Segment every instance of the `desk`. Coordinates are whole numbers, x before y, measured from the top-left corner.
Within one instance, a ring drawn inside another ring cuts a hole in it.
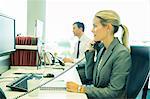
[[[60,69],[53,68],[57,66],[54,66],[44,67],[38,70],[37,69],[36,67],[24,67],[20,66],[22,67],[12,66],[14,67],[10,67],[12,68],[6,72],[2,74],[1,78],[5,78],[4,79],[0,79],[0,85],[4,92],[7,98],[10,99],[15,98],[20,95],[24,93],[24,92],[11,91],[10,88],[9,88],[5,86],[14,80],[18,78],[14,78],[16,77],[18,77],[21,75],[13,74],[18,72],[27,73],[40,73],[44,74],[49,73],[53,73],[55,75],[59,75],[64,70]],[[44,90],[40,90],[38,96],[34,97],[33,97],[26,95],[18,99],[51,99],[49,98],[54,99],[60,99],[61,96],[61,99],[87,99],[87,96],[85,94],[81,93],[75,93],[64,91],[61,90],[61,91]],[[72,68],[68,71],[62,75],[55,79],[55,80],[62,79],[66,82],[69,81],[73,81],[78,83],[81,84],[80,78],[79,77],[78,72],[77,72],[75,67]],[[43,78],[41,82],[42,83],[47,81],[51,78]],[[69,66],[65,66],[65,69],[69,68]],[[13,78],[10,78],[11,77]]]

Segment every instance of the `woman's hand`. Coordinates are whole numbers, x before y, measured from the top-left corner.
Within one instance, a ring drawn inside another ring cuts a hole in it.
[[[78,89],[79,85],[77,83],[73,82],[68,82],[67,81],[66,86],[67,91],[72,92],[78,92]]]
[[[92,51],[95,50],[94,47],[95,42],[96,41],[92,40],[88,42],[86,50]]]

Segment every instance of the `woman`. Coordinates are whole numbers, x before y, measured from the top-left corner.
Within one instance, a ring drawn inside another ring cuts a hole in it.
[[[99,99],[104,98],[108,99],[109,98],[111,99],[116,98],[120,99],[121,98],[126,98],[126,87],[127,79],[131,65],[131,58],[129,49],[128,44],[128,31],[126,26],[120,24],[120,19],[119,15],[115,12],[111,10],[104,10],[96,13],[94,18],[93,21],[93,27],[92,31],[94,35],[94,41],[96,42],[100,41],[103,43],[104,47],[98,52],[96,61],[94,61],[95,53],[95,51],[90,49],[89,50],[85,52],[86,60],[86,74],[87,78],[93,79],[92,80],[92,84],[90,85],[78,85],[77,83],[73,82],[67,82],[66,87],[67,87],[67,91],[72,92],[77,92],[84,93],[86,94],[88,98],[95,99]],[[114,35],[118,30],[119,27],[122,27],[123,31],[122,38],[122,45],[119,41],[118,38],[115,38]],[[92,75],[90,75],[91,73],[92,71]]]

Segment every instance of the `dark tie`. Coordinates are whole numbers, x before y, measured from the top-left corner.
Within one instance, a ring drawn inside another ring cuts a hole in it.
[[[77,50],[77,58],[79,58],[79,53],[80,41],[78,41]]]

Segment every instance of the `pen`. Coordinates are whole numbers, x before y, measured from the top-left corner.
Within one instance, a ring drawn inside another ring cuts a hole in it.
[[[54,69],[60,69],[64,70],[64,68],[59,67],[61,68],[55,67],[51,68]]]

